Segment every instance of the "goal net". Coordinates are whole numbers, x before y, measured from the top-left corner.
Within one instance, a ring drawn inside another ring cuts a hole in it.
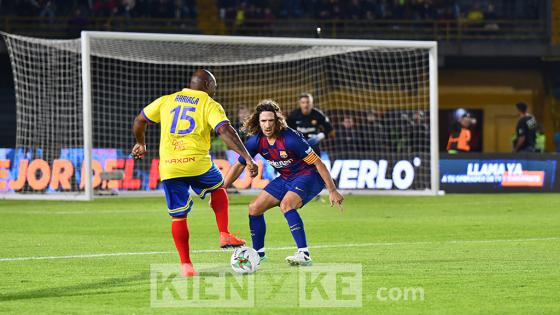
[[[297,97],[304,92],[312,94],[315,106],[328,116],[337,136],[321,141],[322,156],[339,188],[367,192],[415,194],[436,194],[439,188],[437,166],[437,50],[433,42],[277,38],[95,32],[83,32],[80,40],[48,40],[3,34],[10,55],[15,84],[17,105],[17,131],[16,148],[3,152],[0,161],[4,176],[0,181],[1,196],[11,198],[91,199],[95,194],[131,191],[145,192],[159,190],[158,153],[159,126],[149,126],[147,132],[148,155],[141,161],[133,161],[129,155],[134,139],[131,132],[132,121],[142,108],[158,97],[184,88],[195,69],[206,68],[213,72],[218,82],[216,100],[222,104],[234,126],[262,99],[269,98],[278,101],[286,116],[297,107]],[[260,188],[276,176],[271,167],[263,162],[258,179],[241,178],[236,184],[237,189]],[[210,152],[220,168],[225,172],[236,157],[215,137]]]

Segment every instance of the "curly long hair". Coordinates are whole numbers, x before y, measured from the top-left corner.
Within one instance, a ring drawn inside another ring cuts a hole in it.
[[[261,132],[260,123],[260,113],[265,112],[273,112],[275,115],[275,125],[274,136],[278,137],[282,131],[284,131],[287,127],[286,120],[282,113],[278,104],[273,100],[269,99],[265,99],[260,102],[256,107],[254,112],[244,121],[243,125],[243,129],[247,134],[252,135],[256,135]]]

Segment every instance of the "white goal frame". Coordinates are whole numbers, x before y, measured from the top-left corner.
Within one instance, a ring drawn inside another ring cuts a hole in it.
[[[93,200],[94,196],[92,162],[92,145],[93,141],[92,128],[92,94],[91,71],[91,53],[90,44],[92,39],[103,39],[149,41],[168,41],[198,43],[243,44],[260,44],[284,46],[288,45],[325,46],[354,46],[384,48],[417,48],[429,50],[429,86],[430,90],[429,97],[430,121],[430,151],[431,189],[421,190],[405,190],[401,191],[385,190],[360,190],[358,194],[411,195],[439,195],[439,162],[438,117],[438,62],[437,41],[372,40],[344,39],[293,38],[283,37],[227,36],[141,33],[82,31],[81,37],[82,90],[83,102],[83,142],[85,171],[87,175],[84,187],[84,192],[74,193],[39,194],[21,194],[13,193],[0,195],[0,198],[10,199]]]

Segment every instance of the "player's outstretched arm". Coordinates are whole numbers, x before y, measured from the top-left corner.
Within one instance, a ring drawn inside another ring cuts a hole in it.
[[[230,187],[239,177],[242,173],[245,167],[244,165],[239,162],[236,162],[228,171],[226,175],[225,176],[224,182],[224,186],[226,189]]]
[[[315,165],[321,177],[325,183],[326,187],[329,192],[329,196],[331,208],[335,203],[341,211],[343,211],[342,205],[344,198],[337,190],[333,180],[328,170],[324,164],[321,159],[317,159],[313,164]]]
[[[219,135],[229,148],[237,153],[244,158],[247,163],[247,166],[250,172],[251,177],[257,176],[258,172],[258,167],[252,157],[247,150],[245,146],[242,142],[236,130],[229,123],[225,123],[217,130]]]
[[[145,138],[145,132],[148,122],[141,114],[136,116],[133,125],[133,133],[135,137],[136,143],[133,148],[131,154],[134,159],[142,159],[144,156],[146,151]]]

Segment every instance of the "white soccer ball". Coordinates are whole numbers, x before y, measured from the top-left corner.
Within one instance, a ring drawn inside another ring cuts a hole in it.
[[[231,256],[231,266],[233,270],[237,273],[247,274],[255,272],[260,261],[260,257],[255,249],[247,247],[241,247],[236,249]]]

